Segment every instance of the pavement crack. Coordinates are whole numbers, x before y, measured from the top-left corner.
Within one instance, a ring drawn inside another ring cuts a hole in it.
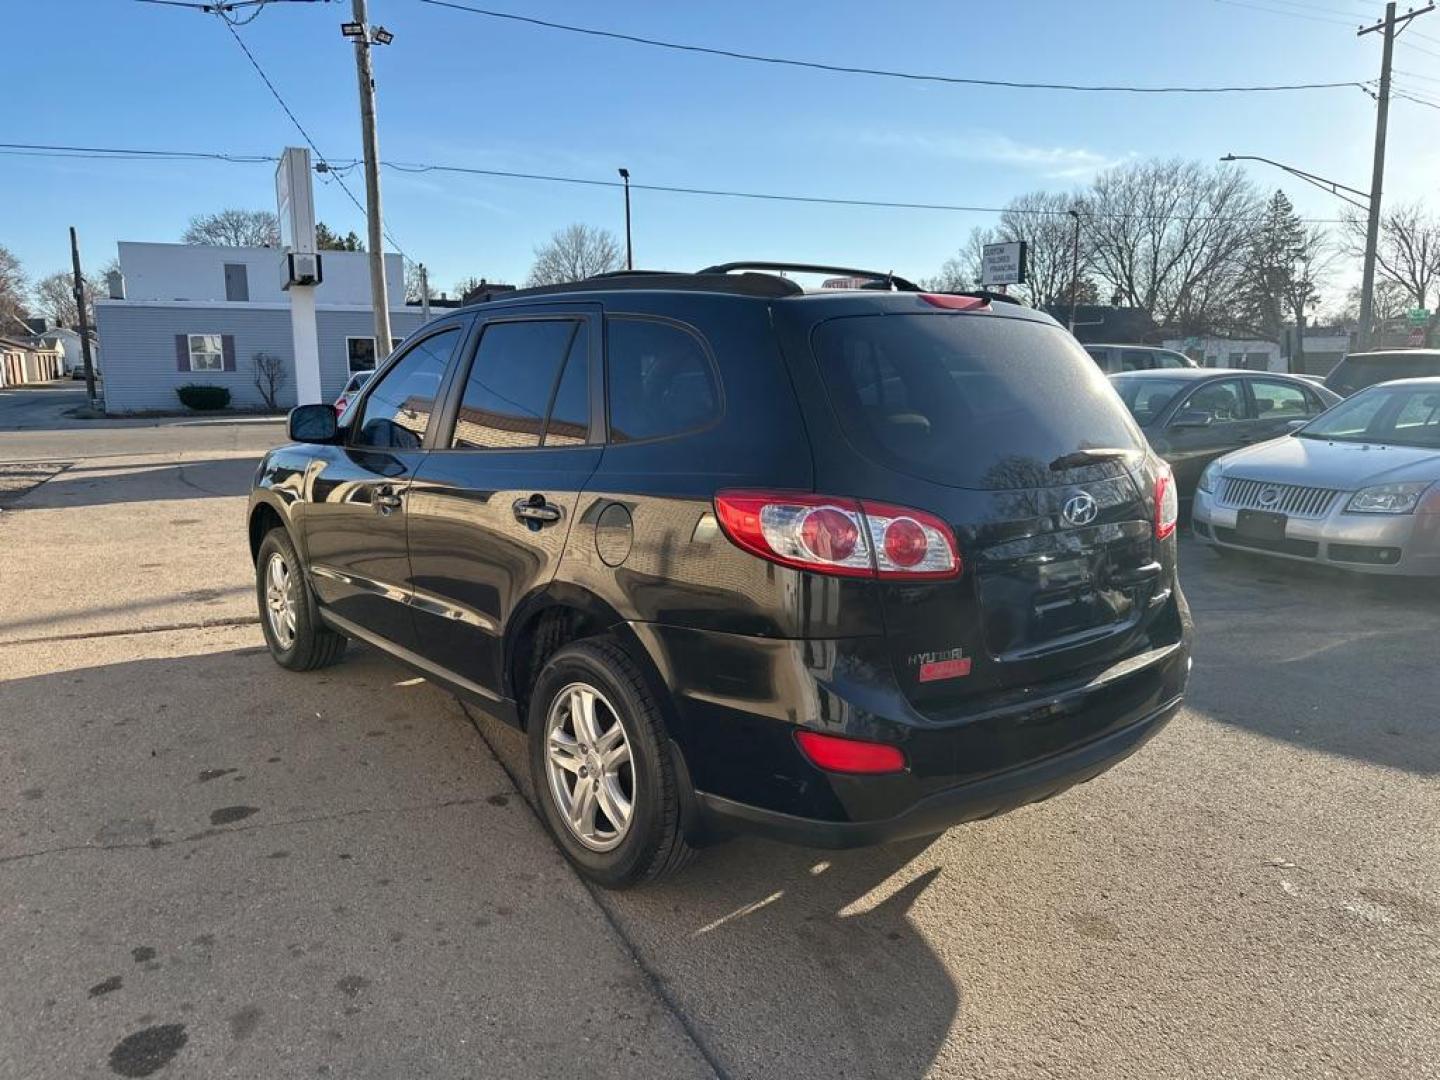
[[[25,645],[52,642],[75,641],[176,631],[231,627],[258,624],[259,616],[251,615],[153,625],[131,628],[123,628],[66,634],[48,635],[0,640],[0,647],[11,645]]]
[[[730,1075],[715,1052],[704,1039],[698,1026],[689,1016],[658,973],[646,960],[637,944],[627,933],[601,890],[574,871],[567,860],[565,865],[589,895],[620,944],[638,970],[650,990],[670,1014],[718,1080],[730,1080]],[[524,804],[528,808],[548,840],[539,811],[525,793],[525,785],[509,768],[490,742],[467,702],[457,697],[457,702],[491,757],[510,780]]]

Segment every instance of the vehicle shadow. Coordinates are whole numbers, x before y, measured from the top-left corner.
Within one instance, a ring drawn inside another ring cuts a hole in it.
[[[825,852],[742,837],[710,848],[678,877],[624,892],[593,892],[729,1077],[872,1077],[896,1080],[927,1075],[959,1014],[963,995],[942,959],[907,916],[942,871],[907,872],[936,838],[928,838],[851,851]],[[523,735],[467,706],[478,730],[533,806]]]
[[[1341,755],[1423,775],[1440,775],[1440,727],[1429,704],[1440,698],[1440,672],[1436,669],[1435,616],[1440,590],[1434,581],[1373,577],[1248,555],[1220,556],[1196,543],[1185,544],[1181,559],[1181,574],[1196,622],[1195,667],[1188,694],[1191,706],[1219,721],[1314,750]],[[1414,709],[1396,710],[1396,701],[1413,702]]]

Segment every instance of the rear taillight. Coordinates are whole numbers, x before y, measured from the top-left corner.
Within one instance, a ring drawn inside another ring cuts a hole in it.
[[[1168,464],[1162,464],[1157,473],[1155,484],[1155,538],[1161,541],[1171,536],[1176,530],[1178,519],[1178,499],[1173,474]]]
[[[879,774],[903,771],[905,767],[904,753],[898,748],[888,744],[833,736],[805,730],[796,732],[796,739],[804,755],[812,764],[825,771],[856,774]]]
[[[738,546],[769,561],[810,571],[846,576],[921,580],[954,577],[961,572],[961,561],[952,529],[934,515],[898,506],[807,494],[723,490],[715,496],[716,516],[725,534]]]

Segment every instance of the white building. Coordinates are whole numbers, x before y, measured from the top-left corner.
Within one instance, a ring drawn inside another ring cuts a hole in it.
[[[281,288],[281,253],[278,249],[130,242],[119,242],[120,295],[95,301],[97,332],[105,347],[105,402],[108,413],[181,409],[175,389],[193,382],[229,388],[232,408],[264,408],[264,401],[255,378],[255,356],[261,353],[280,358],[285,374],[278,396],[282,408],[295,403],[294,363],[288,294]],[[393,253],[384,255],[394,341],[375,349],[368,260],[366,253],[322,251],[323,282],[315,290],[323,396],[336,397],[353,371],[369,369],[421,323],[421,308],[404,306],[403,257]]]

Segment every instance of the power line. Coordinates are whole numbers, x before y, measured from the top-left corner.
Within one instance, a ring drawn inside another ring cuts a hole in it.
[[[1015,214],[1026,216],[1068,216],[1068,210],[1046,211],[1003,207],[838,197],[638,183],[632,182],[632,189],[661,193],[791,203],[960,213]],[[385,161],[384,167],[403,173],[448,173],[604,188],[622,188],[624,183],[616,180],[498,170],[447,164]],[[191,151],[145,150],[126,148],[53,146],[47,144],[0,143],[0,153],[11,148],[38,151],[74,151],[122,161],[128,155],[185,159],[203,159],[234,163],[248,163],[279,160],[273,156]],[[1091,214],[1095,217],[1135,220],[1180,220],[1198,222],[1245,221],[1260,219],[1248,217],[1123,214]],[[328,172],[347,171],[360,164],[356,158],[323,162]],[[1339,224],[1341,219],[1309,218],[1301,220],[1313,224]]]
[[[350,190],[340,175],[332,173],[328,161],[306,129],[300,122],[249,49],[233,23],[221,15],[225,26],[269,90],[316,156],[317,163],[324,168],[316,170],[324,174],[328,174],[357,208],[363,216],[367,216],[366,208]],[[384,231],[385,237],[405,261],[414,263],[386,227]]]
[[[741,52],[722,48],[675,42],[589,27],[561,23],[513,13],[475,7],[449,0],[420,0],[425,4],[452,9],[484,17],[526,24],[553,30],[657,48],[764,64],[804,68],[835,73],[852,74],[924,82],[1002,88],[1086,92],[1117,92],[1141,94],[1207,94],[1290,91],[1358,87],[1357,81],[1261,85],[1213,86],[1165,86],[1155,87],[1050,83],[958,77],[852,66]]]
[[[1242,0],[1215,0],[1215,2],[1258,11],[1316,22],[1353,27],[1359,21],[1360,17],[1342,19],[1334,18],[1323,15],[1306,13],[1267,6]],[[1310,8],[1310,11],[1325,9],[1318,9]]]

